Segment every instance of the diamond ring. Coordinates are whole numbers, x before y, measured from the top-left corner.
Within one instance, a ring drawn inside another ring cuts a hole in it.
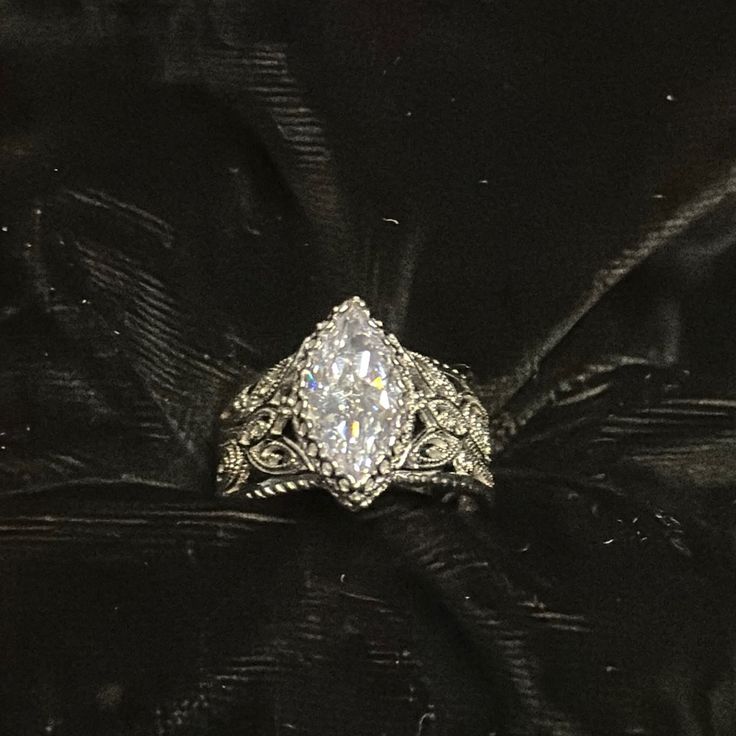
[[[410,486],[440,485],[479,491],[493,487],[493,477],[489,469],[491,446],[487,413],[460,371],[402,347],[394,335],[385,333],[380,322],[372,318],[363,300],[354,297],[337,306],[293,354],[266,372],[259,381],[242,389],[221,416],[220,460],[217,479],[218,495],[262,498],[313,487],[325,488],[343,505],[352,511],[367,507],[391,484]]]

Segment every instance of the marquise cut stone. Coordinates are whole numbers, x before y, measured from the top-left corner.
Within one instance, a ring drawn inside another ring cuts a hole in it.
[[[319,335],[316,346],[307,352],[306,363],[300,377],[300,394],[304,403],[304,416],[310,424],[309,436],[320,448],[323,459],[331,463],[337,475],[347,477],[355,488],[363,485],[377,470],[378,465],[389,455],[403,425],[410,418],[403,399],[404,389],[392,351],[382,330],[371,322],[367,309],[358,300],[351,300],[336,312]]]

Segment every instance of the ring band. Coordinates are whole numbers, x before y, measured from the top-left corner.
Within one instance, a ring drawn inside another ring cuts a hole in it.
[[[326,488],[345,508],[356,510],[368,507],[391,484],[415,486],[430,484],[480,490],[494,486],[490,470],[491,446],[487,413],[460,372],[426,356],[404,349],[393,335],[385,333],[361,299],[354,297],[334,308],[329,319],[321,322],[295,353],[266,372],[259,381],[242,389],[221,416],[220,460],[217,477],[217,495],[262,498],[313,487]]]

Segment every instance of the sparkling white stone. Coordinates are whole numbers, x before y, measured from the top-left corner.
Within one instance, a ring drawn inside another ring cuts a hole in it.
[[[303,415],[310,424],[309,437],[319,446],[321,457],[332,465],[337,475],[347,477],[354,488],[360,487],[375,473],[382,460],[389,456],[400,429],[409,418],[408,408],[403,400],[404,387],[390,346],[383,331],[371,321],[369,313],[359,300],[352,299],[336,312],[319,334],[317,345],[306,353],[306,365],[300,376],[300,392],[304,405]]]

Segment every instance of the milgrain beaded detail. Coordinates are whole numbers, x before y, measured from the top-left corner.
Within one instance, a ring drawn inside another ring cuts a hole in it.
[[[459,372],[428,357],[404,349],[393,335],[386,334],[360,298],[354,297],[337,306],[328,320],[320,323],[295,354],[268,370],[258,382],[241,390],[222,415],[218,493],[222,496],[241,494],[251,498],[262,498],[313,487],[326,488],[344,506],[352,510],[368,507],[391,483],[449,486],[478,490],[494,485],[489,465],[491,452],[487,413]]]

